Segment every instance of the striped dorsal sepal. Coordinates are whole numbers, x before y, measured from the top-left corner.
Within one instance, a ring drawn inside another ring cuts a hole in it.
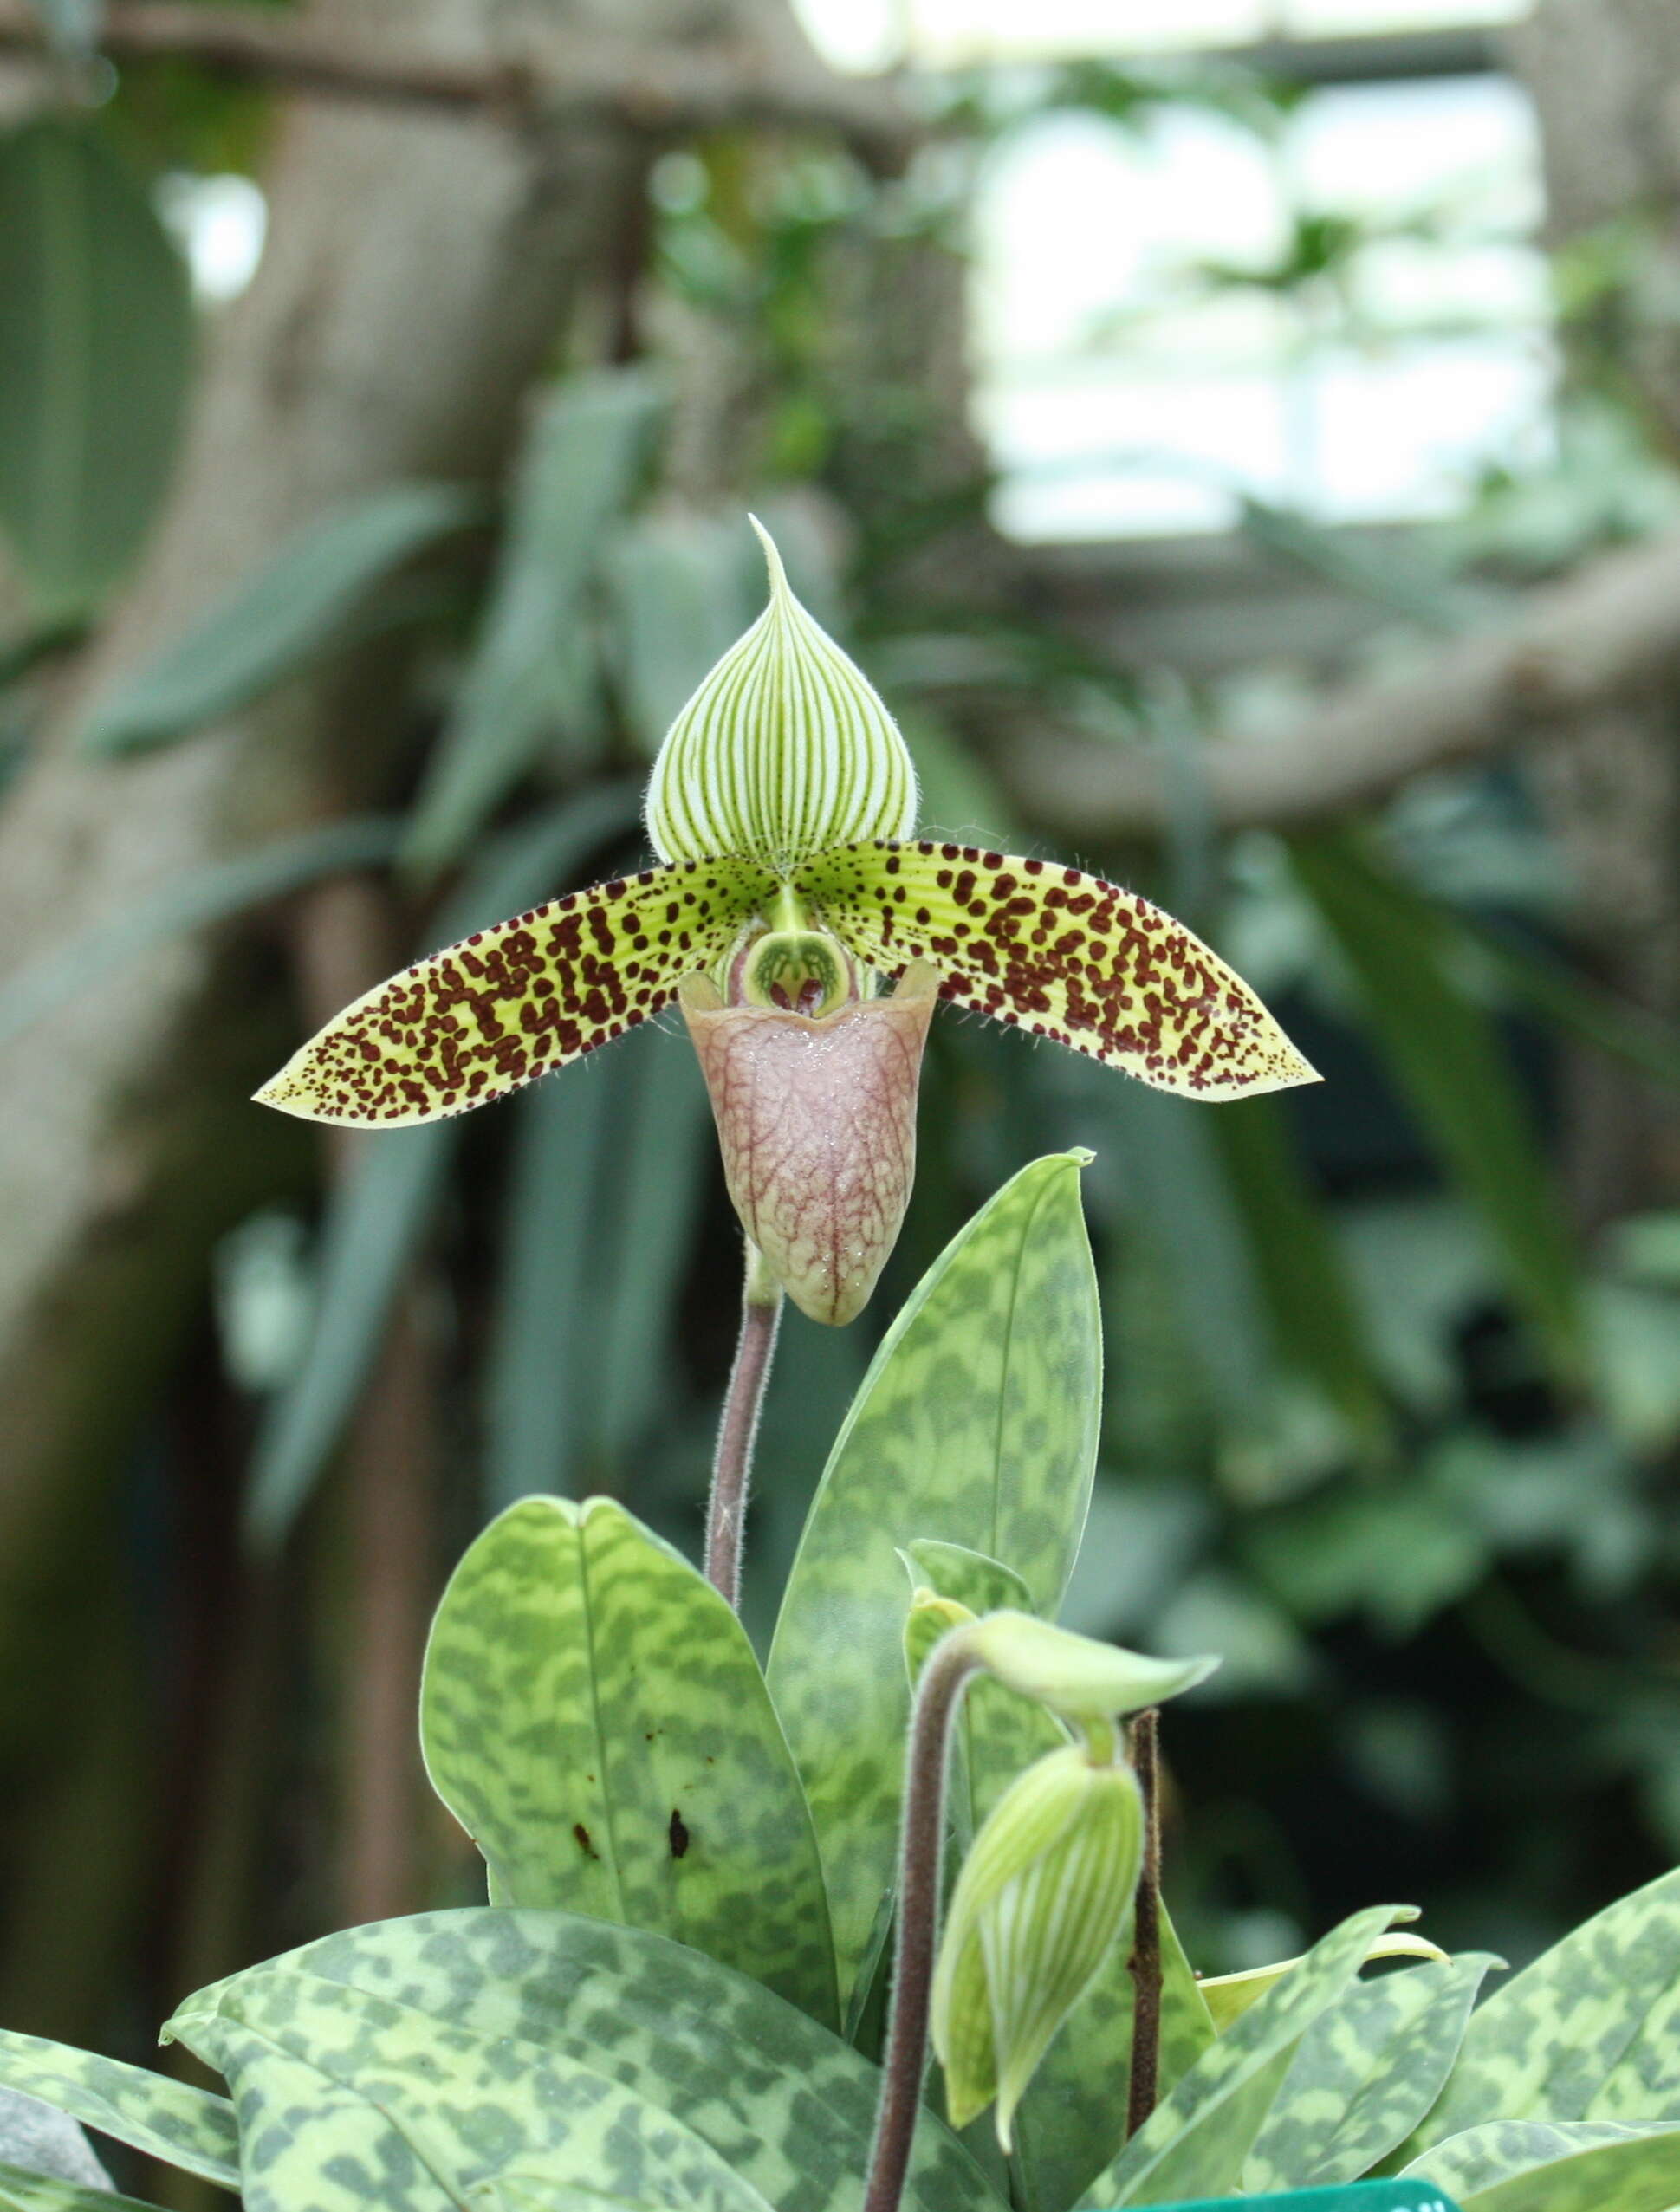
[[[646,806],[647,827],[656,850],[666,860],[729,853],[753,859],[784,879],[812,855],[857,840],[906,837],[914,826],[917,786],[913,765],[897,724],[866,677],[794,596],[770,537],[755,521],[769,565],[770,597],[764,613],[710,672],[671,727],[652,772]]]
[[[774,887],[764,872],[740,860],[684,860],[568,894],[468,937],[396,974],[337,1015],[256,1094],[260,1101],[308,1120],[384,1127],[430,1121],[482,1105],[614,1039],[670,1003],[681,977],[720,962]]]
[[[1255,993],[1187,929],[1146,900],[1069,866],[947,843],[871,841],[820,854],[799,870],[794,887],[858,959],[890,974],[922,957],[939,967],[944,997],[1115,1065],[1158,1087],[1210,1100],[1260,1093],[1318,1080]]]

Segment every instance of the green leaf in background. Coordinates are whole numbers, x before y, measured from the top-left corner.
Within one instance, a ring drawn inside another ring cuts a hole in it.
[[[615,1489],[627,1471],[628,1455],[665,1411],[680,1362],[667,1358],[701,1200],[712,1122],[703,1079],[687,1041],[655,1028],[627,1055],[594,1055],[559,1083],[537,1086],[519,1102],[521,1120],[505,1210],[504,1255],[489,1382],[488,1491],[494,1508],[537,1489],[576,1495],[590,1487]]]
[[[1552,1179],[1494,1025],[1453,973],[1454,925],[1429,902],[1375,865],[1351,833],[1328,832],[1289,840],[1294,872],[1345,957],[1359,987],[1361,1009],[1409,1102],[1489,1231],[1514,1299],[1528,1317],[1556,1365],[1570,1378],[1580,1372],[1583,1339],[1576,1262],[1553,1193]]]
[[[659,515],[631,522],[614,535],[602,570],[615,640],[614,658],[625,713],[639,746],[651,762],[670,726],[706,674],[756,619],[762,606],[762,562],[735,518]]]
[[[1680,1871],[1676,1871],[1621,1899],[1576,1930],[1500,1988],[1473,2014],[1457,2063],[1438,2102],[1406,2147],[1411,2157],[1451,2136],[1495,2120],[1603,2121],[1638,2124],[1680,2118]]]
[[[240,709],[335,645],[369,594],[417,554],[478,517],[481,505],[470,492],[442,483],[412,483],[395,484],[333,509],[289,538],[271,559],[230,590],[192,629],[95,700],[81,734],[84,746],[101,755],[129,752],[169,742]]]
[[[1404,1911],[1382,1905],[1353,1916],[1321,1940],[1295,1969],[1216,2039],[1086,2193],[1082,2202],[1094,2212],[1105,2208],[1230,2194],[1237,2188],[1242,2169],[1306,2034],[1346,1995],[1376,1940]]]
[[[839,2026],[834,1969],[820,1862],[805,1798],[746,1634],[729,1605],[689,1563],[613,1501],[535,1498],[510,1506],[469,1548],[446,1588],[428,1643],[421,1697],[421,1741],[431,1783],[485,1856],[502,1904],[560,1907],[669,1935],[762,1982],[828,2025]]]
[[[0,2081],[129,2146],[233,2190],[239,2187],[238,2138],[233,2108],[225,2098],[155,2073],[45,2040],[0,2029]]]
[[[1391,544],[1378,548],[1363,543],[1346,529],[1324,527],[1299,511],[1244,496],[1240,503],[1239,528],[1255,543],[1294,561],[1352,594],[1412,622],[1427,632],[1448,637],[1465,634],[1500,611],[1495,594],[1469,583],[1452,572]]]
[[[10,2208],[10,2212],[159,2212],[157,2208],[110,2190],[33,2173],[0,2160],[0,2206]]]
[[[308,1350],[297,1373],[269,1408],[254,1445],[246,1520],[248,1536],[260,1550],[279,1546],[341,1437],[383,1337],[391,1306],[444,1187],[463,1124],[449,1119],[418,1129],[381,1132],[369,1145],[361,1166],[334,1191],[323,1231],[317,1312]],[[626,784],[594,788],[493,844],[440,916],[434,931],[441,940],[453,939],[550,895],[576,872],[591,853],[629,825],[638,795]]]
[[[1665,2212],[1680,2200],[1680,2129],[1618,2126],[1613,2124],[1500,2123],[1474,2129],[1443,2142],[1407,2170],[1452,2191],[1465,2212]]]
[[[1355,1437],[1370,1448],[1381,1445],[1388,1426],[1362,1316],[1323,1206],[1316,1201],[1289,1140],[1288,1120],[1275,1098],[1235,1100],[1206,1119],[1210,1140],[1223,1164],[1227,1185],[1244,1228],[1254,1277],[1281,1361],[1314,1382],[1340,1413]]]
[[[955,1543],[997,1560],[1022,1578],[1038,1612],[1054,1613],[1078,1547],[1092,1482],[1100,1415],[1100,1321],[1078,1187],[1084,1154],[1043,1158],[1020,1171],[957,1236],[914,1292],[884,1340],[827,1462],[788,1583],[769,1664],[770,1689],[812,1804],[834,1918],[843,2004],[856,1980],[893,1873],[909,1697],[902,1646],[905,1589],[895,1546],[917,1536]]]
[[[192,315],[186,269],[157,217],[145,185],[106,146],[90,125],[57,115],[36,119],[0,137],[0,521],[36,600],[53,615],[80,610],[97,600],[132,561],[157,509],[172,467],[191,366]]]
[[[114,970],[179,935],[212,924],[330,874],[387,863],[397,851],[401,827],[396,817],[368,816],[342,821],[262,847],[172,879],[125,907],[120,916],[68,941],[0,986],[0,1047],[76,990],[96,984],[108,986]]]
[[[432,872],[458,857],[550,738],[588,736],[597,718],[595,651],[587,626],[586,591],[601,555],[606,535],[635,490],[663,395],[661,384],[645,368],[594,371],[561,385],[536,426],[521,467],[502,551],[480,632],[453,716],[432,758],[417,806],[407,849],[408,862],[419,872]]]
[[[812,2019],[754,1982],[664,1937],[558,1912],[479,1909],[430,1914],[338,1933],[191,1999],[175,2026],[196,2049],[199,2024],[245,1986],[249,2013],[282,2014],[289,1982],[331,2036],[329,1988],[365,1991],[421,2018],[444,2022],[489,2046],[503,2042],[611,2073],[626,2088],[724,2155],[744,2183],[787,2212],[854,2212],[873,2130],[879,2072]],[[919,2124],[905,2201],[911,2212],[997,2212],[997,2204],[965,2153],[931,2112]],[[256,2001],[253,1985],[267,1982],[269,1993]]]
[[[1499,1962],[1487,1955],[1469,1955],[1384,1975],[1355,1987],[1306,2034],[1243,2172],[1244,2188],[1252,2192],[1350,2182],[1371,2171],[1402,2143],[1436,2100],[1458,2053],[1472,2006],[1485,1975]]]
[[[580,1443],[581,1409],[590,1385],[580,1347],[594,1249],[590,1233],[595,1204],[606,1184],[606,1159],[613,1141],[614,1062],[596,1070],[593,1058],[572,1074],[579,1079],[535,1085],[520,1095],[514,1110],[517,1119],[503,1216],[503,1244],[486,1393],[486,1494],[493,1511],[535,1491],[571,1493]]]

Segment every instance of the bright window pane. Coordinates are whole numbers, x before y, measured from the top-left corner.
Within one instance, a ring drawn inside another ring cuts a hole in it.
[[[1242,494],[1299,505],[1328,520],[1397,518],[1448,511],[1488,460],[1520,464],[1545,452],[1553,367],[1544,263],[1526,238],[1538,210],[1538,161],[1531,116],[1514,84],[1487,77],[1329,88],[1305,102],[1279,148],[1223,117],[1170,107],[1138,133],[1074,115],[1047,118],[1021,131],[992,162],[976,206],[974,289],[978,417],[1002,471],[996,519],[1020,536],[1101,535],[1229,526]],[[1300,217],[1355,218],[1310,283],[1237,280],[1281,275],[1302,251]]]
[[[819,47],[836,67],[868,69],[905,60],[931,67],[1030,55],[1108,55],[1242,43],[1277,36],[1331,36],[1509,22],[1528,13],[1532,0],[795,0],[795,5]]]

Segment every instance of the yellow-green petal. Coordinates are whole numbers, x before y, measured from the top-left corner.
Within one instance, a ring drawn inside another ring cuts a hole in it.
[[[681,978],[720,959],[774,887],[762,872],[738,860],[682,861],[568,894],[462,940],[393,976],[334,1017],[256,1095],[259,1101],[309,1120],[385,1127],[430,1121],[483,1104],[618,1037],[669,1003]]]
[[[768,562],[770,597],[764,613],[705,678],[668,731],[650,779],[645,818],[654,848],[666,860],[736,853],[756,860],[784,878],[811,855],[862,839],[905,837],[914,827],[917,788],[913,763],[893,718],[862,672],[794,596],[770,537],[754,520]]]
[[[940,968],[943,996],[1119,1067],[1157,1087],[1210,1100],[1264,1093],[1318,1079],[1255,994],[1186,928],[1145,899],[1069,866],[949,843],[894,844],[878,840],[818,854],[798,871],[794,889],[858,958],[892,975],[918,957]]]

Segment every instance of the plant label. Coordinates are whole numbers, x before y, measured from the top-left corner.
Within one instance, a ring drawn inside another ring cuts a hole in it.
[[[1251,2196],[1242,2199],[1250,2212],[1459,2212],[1456,2204],[1436,2184],[1420,2176],[1373,2181]],[[1229,2199],[1161,2205],[1156,2212],[1229,2212]]]

